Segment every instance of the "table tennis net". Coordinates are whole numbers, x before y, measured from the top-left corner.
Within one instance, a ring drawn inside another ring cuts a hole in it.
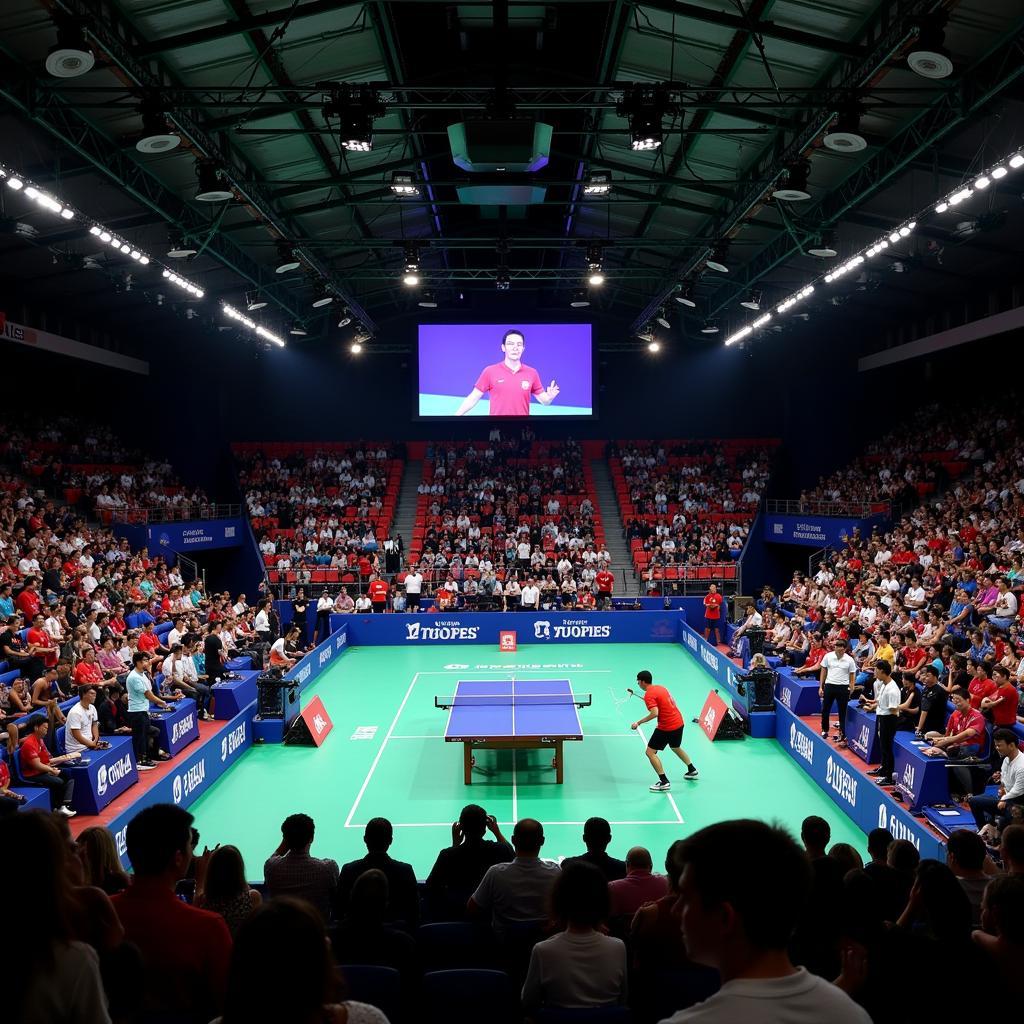
[[[487,694],[457,694],[435,697],[435,706],[442,708],[458,707],[549,706],[589,706],[592,702],[592,695],[561,692],[542,694],[519,694],[509,693]]]

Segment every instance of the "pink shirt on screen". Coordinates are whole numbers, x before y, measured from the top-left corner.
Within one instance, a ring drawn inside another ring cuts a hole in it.
[[[538,372],[533,368],[521,363],[518,371],[511,371],[503,361],[486,367],[481,373],[475,385],[475,389],[490,396],[490,416],[528,416],[531,395],[544,391]]]

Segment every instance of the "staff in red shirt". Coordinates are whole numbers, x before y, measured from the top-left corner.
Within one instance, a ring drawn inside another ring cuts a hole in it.
[[[985,740],[986,734],[986,723],[982,714],[971,706],[968,691],[962,687],[957,687],[952,691],[951,699],[955,709],[948,719],[945,734],[934,732],[927,733],[925,738],[932,744],[921,752],[930,756],[944,755],[952,759],[977,754]]]
[[[54,639],[43,627],[43,613],[38,613],[33,619],[31,628],[27,631],[26,638],[29,644],[37,647],[37,654],[42,658],[44,665],[47,669],[56,666],[59,654]]]
[[[997,665],[992,670],[995,691],[981,700],[980,711],[990,711],[995,726],[1009,728],[1016,724],[1017,709],[1019,697],[1018,692],[1012,681],[1009,670],[1003,666]]]
[[[659,754],[666,746],[687,765],[687,771],[684,777],[690,780],[698,778],[698,771],[690,758],[681,746],[684,723],[683,718],[672,696],[665,687],[653,684],[652,673],[642,669],[635,678],[644,695],[644,701],[650,714],[631,724],[631,730],[638,730],[641,725],[656,718],[658,723],[647,744],[646,754],[652,766],[658,775],[658,782],[649,787],[652,792],[666,792],[672,788],[665,772]]]
[[[603,568],[595,575],[595,581],[598,591],[598,596],[603,599],[612,597],[614,585],[614,576],[608,568]]]
[[[715,646],[721,643],[720,627],[723,598],[718,592],[716,584],[711,583],[708,591],[703,600],[705,620],[705,627],[704,636],[705,640],[709,640],[711,632],[715,631]]]
[[[368,594],[372,603],[372,609],[374,613],[384,613],[386,610],[386,606],[389,588],[385,580],[379,578],[375,578],[369,583],[368,590]]]
[[[28,723],[29,731],[19,747],[20,770],[26,784],[35,787],[48,789],[51,793],[52,809],[68,817],[73,817],[76,813],[71,807],[75,781],[55,766],[59,763],[76,760],[79,755],[60,755],[52,758],[45,744],[45,737],[49,730],[49,722],[44,716],[34,716]]]

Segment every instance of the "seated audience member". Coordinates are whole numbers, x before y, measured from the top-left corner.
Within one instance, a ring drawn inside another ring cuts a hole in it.
[[[34,716],[28,723],[28,729],[19,749],[22,776],[25,785],[48,789],[50,793],[51,808],[68,817],[73,817],[77,812],[71,808],[75,782],[59,765],[77,758],[74,754],[51,756],[45,741],[50,727],[48,720],[42,716]]]
[[[442,920],[457,920],[465,915],[467,902],[488,868],[497,863],[506,863],[514,857],[514,851],[502,834],[494,817],[477,804],[470,804],[463,808],[458,821],[452,825],[452,845],[440,851],[426,881],[426,889],[435,916]],[[483,839],[487,830],[495,837],[494,841]]]
[[[128,823],[126,835],[127,853],[133,869],[132,885],[112,899],[128,940],[139,949],[146,972],[144,1012],[156,1017],[160,1014],[208,1021],[222,1006],[232,939],[222,916],[182,903],[175,894],[176,884],[185,876],[192,860],[192,815],[180,807],[159,803],[141,811]]]
[[[492,928],[498,938],[503,938],[517,926],[541,923],[546,919],[550,892],[560,869],[558,865],[540,858],[540,852],[545,841],[543,827],[538,820],[526,818],[517,822],[512,835],[512,845],[516,855],[512,861],[491,866],[484,875],[478,887],[468,901],[467,910],[470,917],[478,917],[490,911]]]
[[[6,987],[3,998],[3,1019],[22,1024],[51,1024],[55,1021],[79,1021],[91,1024],[110,1024],[97,952],[85,942],[75,940],[71,921],[74,911],[71,884],[66,872],[67,861],[62,839],[54,821],[48,815],[36,812],[12,815],[0,818],[0,878],[24,879],[26,867],[30,865],[31,883],[4,886],[4,910],[18,922],[46,922],[34,930],[32,941],[22,944],[18,956],[18,982]]]
[[[75,845],[82,872],[83,884],[99,888],[109,896],[113,896],[125,890],[130,882],[128,875],[121,866],[113,836],[109,830],[100,826],[92,826],[82,831],[77,838]]]
[[[343,1000],[344,981],[337,970],[329,948],[323,922],[314,909],[301,900],[282,897],[259,907],[240,929],[232,952],[228,976],[225,1016],[214,1019],[214,1024],[389,1024],[386,1016],[379,1010],[365,1003]],[[288,964],[288,984],[267,982],[280,974],[283,964]]]
[[[388,920],[402,923],[414,928],[419,922],[419,909],[417,881],[411,864],[394,859],[387,853],[393,841],[393,829],[389,820],[378,817],[367,822],[363,837],[367,850],[366,857],[343,864],[339,876],[336,903],[337,915],[339,919],[347,913],[349,896],[356,879],[366,871],[374,868],[382,871],[388,881],[389,893]]]
[[[951,763],[978,756],[987,738],[986,723],[981,713],[970,706],[968,691],[959,687],[954,689],[951,698],[954,708],[947,721],[944,734],[928,733],[925,738],[931,745],[922,749],[922,753],[929,756],[945,756]],[[953,793],[966,794],[972,790],[968,769],[958,768],[950,770],[950,788]]]
[[[977,928],[981,923],[982,896],[991,876],[986,871],[986,846],[978,834],[961,828],[952,833],[947,842],[947,865],[954,875],[967,896],[971,907],[971,926]]]
[[[991,814],[999,827],[1007,826],[1014,808],[1024,808],[1024,758],[1019,750],[1020,738],[1011,728],[997,728],[992,735],[994,761],[999,764],[999,787],[995,796],[984,794],[970,796],[968,802],[979,830],[985,827]]]
[[[290,815],[281,825],[282,842],[264,864],[264,877],[268,897],[291,896],[308,901],[322,916],[325,922],[330,919],[338,882],[338,867],[334,859],[313,858],[309,853],[315,834],[315,825],[312,818],[302,813]]]
[[[784,831],[754,820],[725,821],[702,829],[682,841],[678,856],[683,866],[679,899],[684,940],[689,958],[720,970],[722,988],[710,998],[669,1018],[671,1024],[699,1023],[796,1024],[825,1021],[829,1024],[869,1024],[870,1018],[844,991],[827,981],[793,965],[787,953],[788,944],[810,894],[811,878],[807,857]],[[756,872],[750,870],[751,863],[759,865]]]
[[[626,863],[610,856],[606,852],[612,838],[612,832],[608,821],[601,817],[590,817],[585,824],[582,838],[587,849],[586,853],[573,857],[565,858],[562,863],[563,869],[567,863],[584,862],[592,864],[600,870],[608,882],[625,878],[627,871]]]
[[[584,1009],[625,1003],[627,975],[626,947],[622,941],[602,933],[601,928],[608,918],[609,899],[607,882],[598,867],[581,860],[563,866],[554,883],[551,893],[552,918],[565,930],[536,944],[532,949],[522,996],[523,1009],[528,1015],[542,1007]]]
[[[232,845],[217,846],[207,861],[201,861],[197,866],[196,888],[193,905],[220,915],[225,921],[233,938],[241,926],[262,902],[261,894],[248,886],[244,861],[238,848]]]
[[[664,876],[653,872],[653,864],[650,852],[645,848],[637,846],[632,848],[626,853],[626,877],[609,882],[610,912],[613,921],[624,918],[631,918],[644,903],[653,902],[665,896],[668,890],[668,882]]]
[[[411,977],[416,964],[416,942],[407,932],[388,924],[390,896],[388,879],[384,872],[376,868],[372,868],[357,876],[351,888],[346,912],[332,932],[332,942],[336,961],[345,964],[366,964],[393,967],[407,979]]]
[[[1012,874],[1024,875],[1024,824],[1013,824],[1006,827],[1002,832],[1000,836],[999,856],[1005,872]]]
[[[286,634],[274,641],[270,648],[269,659],[270,668],[280,669],[284,673],[294,667],[298,660],[288,656],[287,645],[289,641],[296,641],[300,633],[299,627],[293,625],[288,627]]]
[[[1004,989],[1013,1000],[1019,993],[1021,965],[1024,961],[1024,877],[1017,875],[1004,875],[991,878],[983,894],[981,920],[981,930],[973,933],[973,940],[985,953],[1001,974]]]

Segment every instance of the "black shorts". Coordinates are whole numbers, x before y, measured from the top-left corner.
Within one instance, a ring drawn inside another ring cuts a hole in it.
[[[655,728],[647,744],[647,748],[659,751],[664,750],[666,746],[672,749],[680,748],[683,734],[683,725],[676,729],[666,731],[659,728]]]

